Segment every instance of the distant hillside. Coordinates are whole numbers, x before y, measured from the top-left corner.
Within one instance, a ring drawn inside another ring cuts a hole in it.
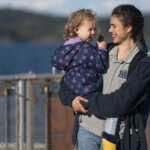
[[[0,41],[5,40],[22,41],[29,40],[48,40],[46,41],[52,40],[50,41],[62,40],[62,34],[64,25],[66,21],[66,18],[64,17],[53,16],[47,15],[37,14],[29,12],[27,12],[19,10],[1,9],[0,12]],[[111,37],[108,34],[109,23],[109,19],[107,18],[101,18],[103,19],[99,19],[99,23],[102,33],[105,34],[106,38],[107,38]],[[146,15],[145,18],[145,32],[146,38],[150,38],[150,29],[149,31],[150,23],[150,15]]]
[[[45,15],[31,13],[18,10],[10,10],[6,9],[4,10],[0,10],[0,40],[48,40],[53,39],[55,40],[61,38],[62,40],[62,36],[63,24],[65,23],[66,19],[61,17],[57,17]]]

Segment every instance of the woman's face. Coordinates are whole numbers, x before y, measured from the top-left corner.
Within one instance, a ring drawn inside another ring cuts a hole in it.
[[[124,42],[130,38],[129,33],[131,30],[131,26],[127,27],[124,27],[124,26],[120,20],[116,15],[112,15],[110,19],[110,25],[109,32],[111,33],[112,37],[114,43],[116,43],[120,44]]]

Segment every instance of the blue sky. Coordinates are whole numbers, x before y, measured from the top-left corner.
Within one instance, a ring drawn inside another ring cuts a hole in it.
[[[127,3],[132,4],[139,8],[143,13],[150,13],[150,7],[149,0],[0,0],[0,8],[9,8],[16,9],[14,8],[21,9],[22,9],[36,12],[41,13],[59,15],[68,15],[72,12],[78,9],[83,8],[90,8],[97,12],[98,16],[109,16],[113,8],[118,5]]]

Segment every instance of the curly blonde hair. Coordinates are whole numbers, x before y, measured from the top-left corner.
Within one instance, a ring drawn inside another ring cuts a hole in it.
[[[88,19],[88,20],[92,20],[95,24],[95,31],[98,31],[97,21],[96,17],[96,13],[93,10],[89,9],[80,9],[72,13],[67,22],[64,28],[64,39],[67,40],[69,39],[77,36],[76,31],[81,24],[82,24],[83,20]]]

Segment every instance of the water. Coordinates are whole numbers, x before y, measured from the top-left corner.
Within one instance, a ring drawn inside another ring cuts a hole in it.
[[[1,44],[0,45],[0,75],[6,75],[22,73],[27,73],[30,71],[34,72],[35,73],[50,73],[51,71],[50,56],[57,46],[57,44],[41,43],[9,43],[3,44],[5,43]]]
[[[49,43],[4,43],[0,43],[0,75],[6,75],[22,73],[27,73],[30,71],[34,72],[35,73],[51,73],[52,69],[51,70],[52,67],[50,63],[50,57],[51,55],[58,45],[59,44],[53,43],[55,44]],[[150,41],[147,42],[149,47],[150,49]]]

